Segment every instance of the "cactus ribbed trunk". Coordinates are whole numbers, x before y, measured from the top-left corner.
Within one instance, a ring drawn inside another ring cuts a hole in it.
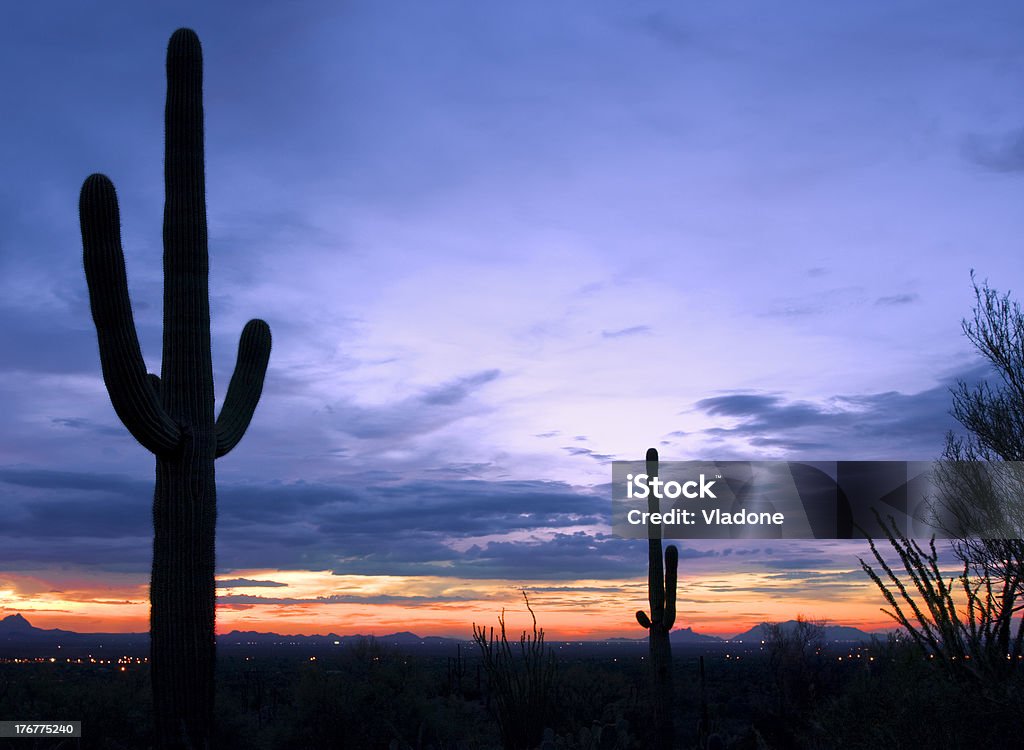
[[[186,425],[178,452],[171,458],[158,457],[154,503],[154,538],[151,589],[151,663],[157,735],[163,737],[185,733],[193,744],[209,739],[213,721],[215,650],[215,526],[216,522],[214,406],[210,327],[204,161],[201,55],[188,38],[173,38],[167,52],[168,82],[165,118],[167,150],[164,167],[166,187],[163,234],[164,248],[181,248],[184,252],[164,252],[164,320],[160,403],[178,425]]]
[[[151,672],[156,740],[159,748],[208,748],[212,747],[215,685],[215,549],[216,503],[214,460],[230,451],[244,435],[261,393],[271,346],[269,326],[261,320],[250,320],[242,332],[236,365],[220,415],[215,419],[210,329],[202,92],[202,56],[198,38],[192,30],[178,29],[168,44],[165,157],[163,357],[160,377],[146,373],[134,325],[121,245],[118,203],[111,180],[97,173],[86,179],[81,192],[80,210],[86,274],[105,382],[115,410],[134,438],[156,455],[156,481],[153,509],[154,535],[151,586]]]
[[[154,499],[154,537],[150,600],[151,671],[156,733],[159,738],[189,737],[187,746],[195,748],[206,747],[213,723],[215,648],[215,559],[214,554],[216,511],[213,458],[209,457],[210,433],[204,438],[200,435],[185,435],[181,458],[174,460],[157,459],[157,475]],[[171,747],[178,747],[177,740],[161,740]]]
[[[649,652],[653,674],[652,679],[654,693],[653,702],[653,716],[656,735],[655,748],[659,750],[670,750],[673,746],[674,725],[673,716],[673,691],[671,650],[668,629],[656,626],[651,629],[649,640]]]
[[[648,590],[651,615],[638,610],[636,617],[641,626],[649,630],[649,646],[651,689],[651,725],[654,729],[655,750],[671,750],[674,740],[672,660],[669,633],[675,621],[678,551],[674,545],[668,546],[664,553],[664,565],[662,558],[662,534],[660,525],[648,524],[649,548],[649,567]],[[646,453],[646,471],[648,478],[648,511],[653,514],[660,511],[659,502],[649,484],[658,474],[658,451],[652,447]]]

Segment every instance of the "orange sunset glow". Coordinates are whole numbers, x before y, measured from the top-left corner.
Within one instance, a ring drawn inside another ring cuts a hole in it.
[[[438,577],[333,575],[328,571],[279,571],[254,569],[220,577],[219,582],[245,582],[221,587],[217,627],[219,634],[236,630],[310,635],[327,633],[381,635],[407,630],[423,636],[469,637],[472,624],[493,626],[504,608],[508,630],[518,632],[531,624],[520,590],[526,590],[540,626],[551,640],[591,640],[644,635],[633,618],[636,609],[647,609],[646,579],[551,581],[519,581],[456,579]],[[893,627],[891,622],[879,609],[882,602],[872,582],[854,579],[844,584],[828,584],[828,597],[813,580],[778,580],[773,573],[728,573],[695,580],[680,577],[676,627],[728,638],[761,622],[790,620],[798,615],[873,630]],[[45,575],[5,574],[0,581],[0,616],[21,612],[37,627],[92,632],[145,632],[149,626],[148,581],[132,576],[77,577],[49,586]],[[820,575],[845,571],[814,571]]]

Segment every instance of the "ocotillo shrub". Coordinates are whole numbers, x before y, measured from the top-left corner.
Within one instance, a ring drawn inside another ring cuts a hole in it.
[[[524,750],[535,748],[542,739],[544,729],[554,723],[557,697],[557,661],[555,655],[545,644],[543,629],[538,629],[535,615],[529,603],[527,595],[522,592],[533,622],[532,635],[524,630],[517,648],[508,642],[503,612],[499,618],[500,636],[496,636],[493,626],[488,636],[487,628],[473,624],[473,637],[480,650],[485,668],[505,750]]]

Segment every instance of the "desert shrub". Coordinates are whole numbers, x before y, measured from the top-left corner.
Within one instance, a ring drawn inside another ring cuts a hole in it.
[[[500,632],[497,636],[492,626],[488,635],[487,628],[473,624],[473,637],[479,648],[490,687],[493,708],[498,722],[505,750],[525,750],[536,747],[541,741],[545,728],[550,728],[559,715],[556,707],[558,696],[557,660],[552,650],[545,643],[543,629],[538,629],[535,615],[529,603],[527,595],[523,592],[533,623],[532,634],[524,630],[517,645],[510,644],[507,636],[503,611],[499,619]]]
[[[414,740],[422,725],[430,692],[423,670],[416,668],[412,657],[387,649],[371,638],[349,648],[335,660],[304,664],[295,686],[291,720],[276,729],[275,747],[301,747],[329,750],[333,748],[387,747],[392,739]]]
[[[866,668],[851,676],[841,694],[822,708],[820,722],[825,738],[820,747],[840,747],[855,750],[883,748],[901,748],[944,747],[970,750],[985,748],[1024,748],[1019,726],[1024,706],[1020,684],[1015,684],[1012,701],[995,702],[978,691],[967,689],[963,683],[923,655],[914,643],[905,638],[895,638],[873,647],[874,658]]]

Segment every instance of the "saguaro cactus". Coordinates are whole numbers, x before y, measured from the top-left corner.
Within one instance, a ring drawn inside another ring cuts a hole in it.
[[[676,612],[676,601],[678,550],[674,545],[669,545],[664,552],[664,566],[662,559],[662,537],[660,525],[648,524],[649,548],[649,568],[648,591],[651,616],[641,610],[636,613],[637,620],[642,627],[649,630],[649,649],[651,676],[653,725],[655,733],[657,750],[671,750],[673,743],[674,730],[673,713],[673,689],[671,655],[669,632],[674,624]],[[646,453],[646,471],[649,482],[658,476],[658,451],[652,447]],[[652,514],[659,511],[658,499],[654,497],[654,491],[648,493],[648,509]]]
[[[270,328],[263,320],[250,320],[241,335],[236,366],[219,416],[214,419],[214,387],[211,361],[202,92],[202,56],[198,36],[190,29],[180,29],[171,36],[167,54],[167,94],[165,114],[164,315],[161,375],[147,374],[134,325],[121,243],[118,201],[110,179],[94,173],[82,185],[79,208],[90,305],[97,332],[104,380],[116,413],[133,436],[156,456],[156,481],[153,510],[154,534],[151,586],[151,673],[156,734],[159,746],[202,748],[210,746],[213,720],[215,653],[215,459],[228,453],[242,438],[260,398],[271,346]]]

